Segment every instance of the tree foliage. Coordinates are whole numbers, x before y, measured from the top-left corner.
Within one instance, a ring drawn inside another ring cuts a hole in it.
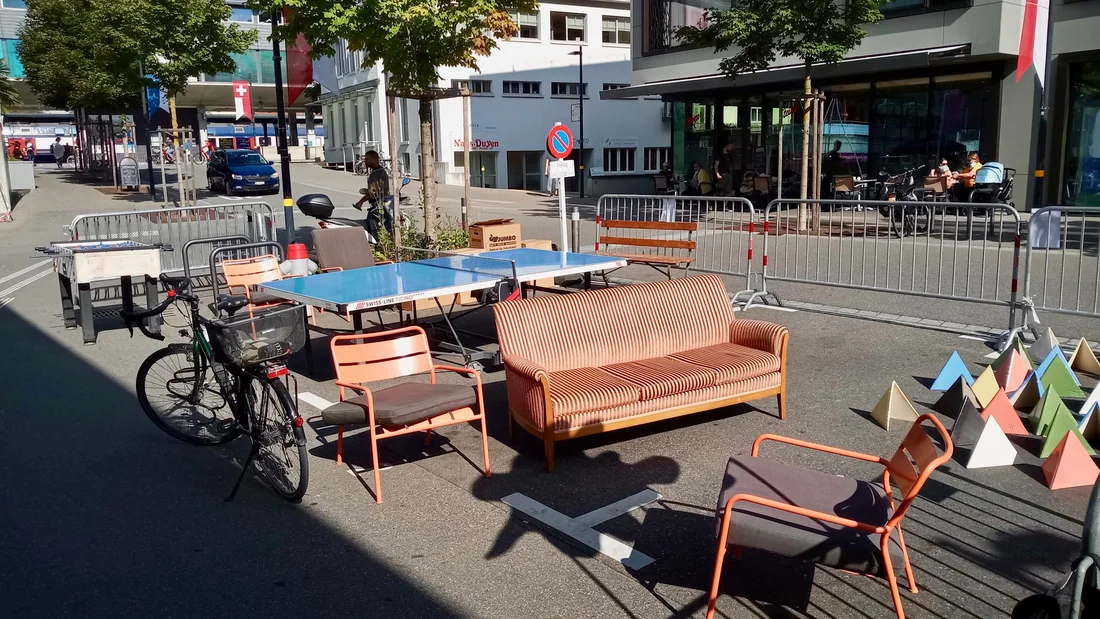
[[[6,60],[0,58],[0,110],[9,111],[20,103],[20,96],[10,76],[10,69]]]
[[[730,78],[746,73],[765,69],[782,57],[801,59],[808,71],[811,64],[837,62],[862,42],[866,32],[863,25],[881,20],[880,0],[847,0],[843,3],[832,0],[741,0],[732,8],[722,11],[708,10],[703,27],[685,26],[676,33],[687,43],[711,47],[721,55],[735,48],[734,54],[720,61],[720,70]]]
[[[20,34],[19,50],[29,86],[46,106],[62,109],[85,107],[127,108],[137,106],[147,81],[141,70],[153,76],[172,95],[184,92],[188,79],[200,74],[231,71],[236,67],[231,54],[245,52],[255,40],[255,33],[226,22],[232,10],[220,0],[32,0],[28,0],[26,20]]]

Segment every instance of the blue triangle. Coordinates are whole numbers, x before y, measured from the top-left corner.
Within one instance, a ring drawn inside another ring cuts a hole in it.
[[[1057,357],[1065,366],[1077,385],[1080,386],[1080,382],[1075,373],[1071,369],[1068,361],[1060,347],[1055,347],[1047,355],[1035,372],[1039,379],[1041,380],[1045,373]]]
[[[974,379],[970,372],[957,351],[953,351],[951,355],[938,374],[931,388],[932,391],[946,391],[953,386],[961,376],[969,385],[973,385]]]

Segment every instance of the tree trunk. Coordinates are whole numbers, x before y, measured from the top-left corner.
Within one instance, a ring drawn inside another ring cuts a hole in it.
[[[420,99],[419,108],[421,152],[421,171],[424,226],[424,236],[431,238],[434,226],[434,211],[433,207],[436,188],[434,175],[435,157],[433,139],[432,107],[433,101],[427,98]]]
[[[801,103],[803,120],[802,122],[800,168],[800,191],[799,198],[805,200],[807,197],[808,177],[809,134],[809,126],[811,118],[810,109],[811,101],[809,97],[812,95],[810,70],[811,62],[805,61],[804,96]],[[807,215],[808,211],[806,203],[800,203],[798,210],[798,230],[803,231],[807,229]]]

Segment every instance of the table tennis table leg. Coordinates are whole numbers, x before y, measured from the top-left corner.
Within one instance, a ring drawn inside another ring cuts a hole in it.
[[[307,366],[307,375],[314,376],[314,363],[311,332],[307,312],[303,312],[303,327],[305,330],[305,344],[304,351],[307,358],[306,360]]]
[[[591,272],[585,272],[583,277],[584,283],[584,290],[590,290],[591,288],[592,276]]]
[[[353,329],[357,334],[363,331],[363,325],[362,312],[356,312],[353,313],[352,317]]]
[[[465,366],[469,366],[473,360],[469,350],[462,342],[450,319],[449,312],[444,310],[437,296],[434,300],[453,338],[458,350],[463,357]],[[453,311],[453,303],[452,308]]]

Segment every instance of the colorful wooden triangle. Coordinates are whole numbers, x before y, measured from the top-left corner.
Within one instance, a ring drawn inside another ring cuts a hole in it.
[[[1065,436],[1071,434],[1078,439],[1085,450],[1091,456],[1096,454],[1078,430],[1077,422],[1069,411],[1063,406],[1057,410],[1049,426],[1041,447],[1039,458],[1048,458]]]
[[[1036,372],[1043,387],[1049,389],[1055,386],[1062,397],[1085,397],[1080,384],[1060,349],[1053,349]]]
[[[1078,429],[1087,442],[1091,445],[1096,446],[1100,445],[1100,412],[1097,412],[1100,408],[1095,405],[1087,409],[1082,409],[1086,411],[1078,423]]]
[[[996,419],[998,424],[1005,434],[1027,436],[1029,433],[1016,411],[1009,400],[1003,389],[999,389],[987,406],[981,412],[982,420]]]
[[[974,378],[957,351],[953,351],[949,358],[945,363],[937,375],[931,389],[933,391],[946,391],[961,377],[969,384],[973,384]]]
[[[1100,384],[1098,384],[1092,391],[1084,401],[1078,410],[1078,416],[1082,417],[1092,409],[1096,405],[1100,404]]]
[[[1039,383],[1038,378],[1034,372],[1029,372],[1022,386],[1010,396],[1010,400],[1015,408],[1022,410],[1029,410],[1037,404],[1045,392],[1045,388]]]
[[[1069,359],[1069,364],[1072,369],[1094,375],[1100,375],[1100,362],[1086,340],[1082,337],[1078,342],[1075,349]]]
[[[985,427],[985,423],[977,409],[970,401],[964,401],[962,408],[951,431],[951,439],[954,446],[963,449],[971,448],[976,444]]]
[[[1043,359],[1049,354],[1051,350],[1059,349],[1058,339],[1049,327],[1032,345],[1030,352],[1033,359]]]
[[[945,392],[933,406],[933,410],[951,418],[957,418],[965,401],[970,401],[975,408],[979,406],[977,398],[970,386],[963,377],[959,377],[953,386]]]
[[[982,431],[968,458],[966,465],[967,469],[986,468],[1000,466],[1009,466],[1015,463],[1017,453],[1016,449],[999,425],[996,418],[991,417],[985,423]]]
[[[1060,397],[1057,390],[1052,388],[1048,390],[1034,407],[1028,417],[1031,427],[1033,433],[1042,436],[1046,435],[1050,424],[1059,408],[1066,408],[1064,403]]]
[[[888,431],[890,419],[897,419],[903,421],[915,421],[919,416],[912,404],[899,387],[896,382],[892,382],[872,411],[872,418]]]
[[[995,368],[995,377],[999,385],[1007,392],[1014,392],[1022,385],[1030,370],[1030,366],[1019,354],[1015,349],[1008,349],[1010,354],[1008,359],[998,368]]]
[[[1053,490],[1074,487],[1093,485],[1100,474],[1100,470],[1089,455],[1071,435],[1066,434],[1053,450],[1047,460],[1043,463],[1042,468],[1049,487]]]
[[[1034,369],[1034,364],[1023,343],[1018,334],[1015,334],[1008,345],[994,361],[992,364],[994,371],[998,370],[1010,357],[1013,350],[1024,360],[1028,369]]]
[[[1000,388],[998,384],[992,368],[988,366],[975,380],[972,386],[973,391],[981,407],[987,406],[989,402]]]

